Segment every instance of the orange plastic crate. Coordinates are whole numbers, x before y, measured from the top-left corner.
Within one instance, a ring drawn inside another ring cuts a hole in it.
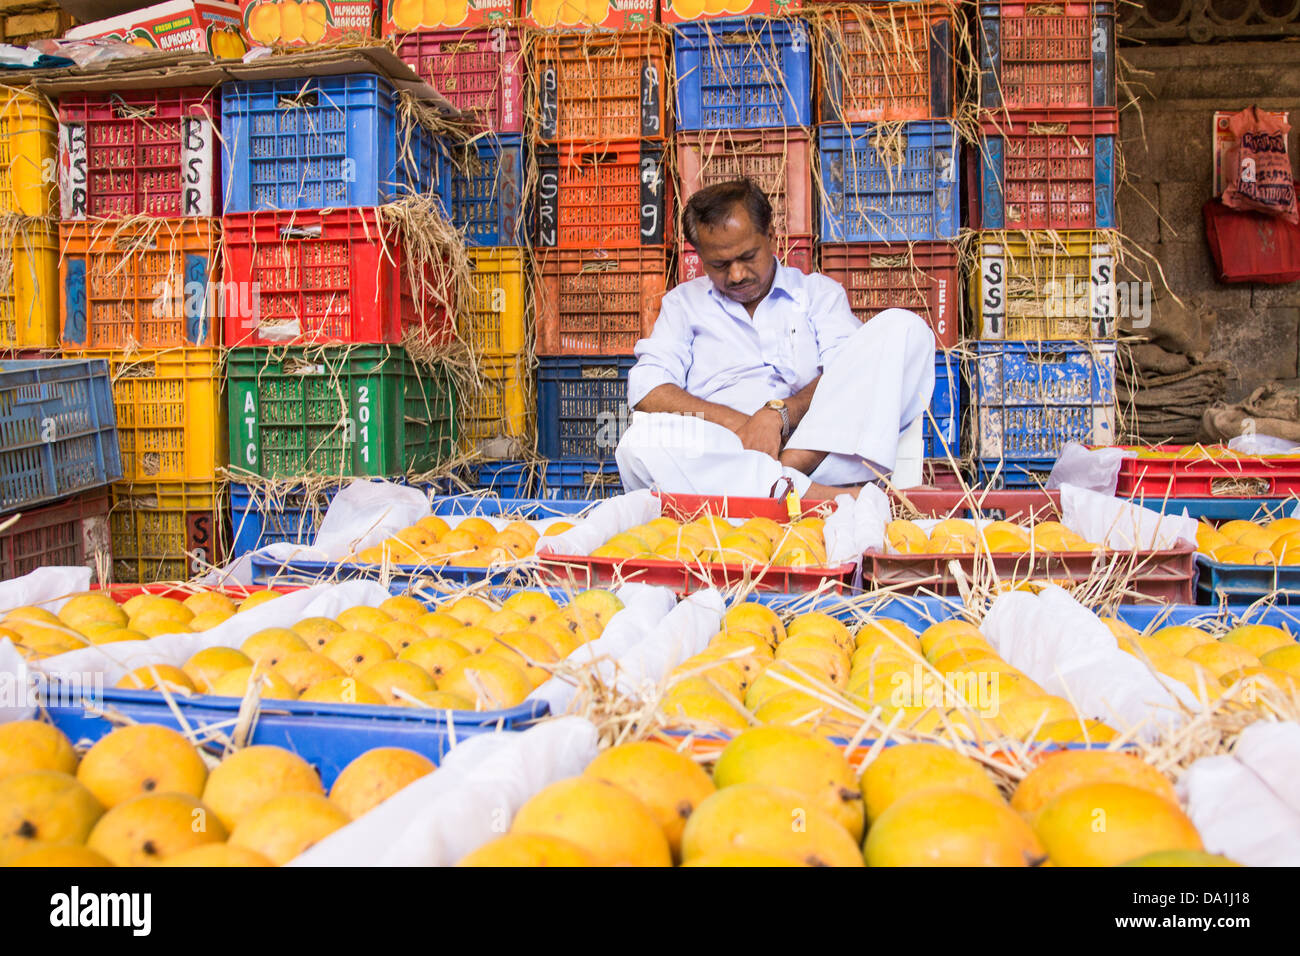
[[[211,218],[148,220],[128,225],[104,221],[60,224],[60,343],[65,350],[194,347],[215,347],[221,343],[218,331],[219,226]]]
[[[748,177],[762,187],[773,206],[773,225],[778,236],[810,235],[814,230],[811,171],[811,147],[809,134],[801,128],[691,131],[678,133],[676,137],[676,158],[683,205],[695,192],[713,185]]]
[[[623,250],[553,250],[540,256],[537,295],[537,355],[631,355],[637,340],[650,335],[667,287],[667,255],[661,249],[631,249]]]
[[[666,225],[672,212],[672,181],[664,167],[664,147],[642,139],[596,145],[566,145],[537,148],[538,181],[536,206],[538,227],[536,246],[548,248],[605,249],[663,246],[669,233]]]
[[[666,81],[667,47],[664,36],[639,33],[605,34],[593,33],[582,35],[540,34],[533,48],[533,108],[539,119],[541,139],[545,142],[597,142],[638,139],[665,140],[670,128],[665,93],[670,87]]]

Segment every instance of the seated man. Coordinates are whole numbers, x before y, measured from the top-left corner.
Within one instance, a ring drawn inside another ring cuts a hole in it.
[[[771,204],[753,181],[741,180],[708,187],[690,198],[683,217],[686,240],[697,250],[706,275],[676,287],[665,296],[653,333],[636,346],[637,363],[629,374],[627,399],[635,414],[615,453],[623,483],[628,490],[654,486],[668,492],[771,497],[792,488],[805,498],[827,498],[889,475],[894,467],[900,434],[928,408],[934,385],[934,337],[926,322],[910,311],[888,308],[863,325],[852,313],[843,286],[821,274],[806,275],[777,262]]]

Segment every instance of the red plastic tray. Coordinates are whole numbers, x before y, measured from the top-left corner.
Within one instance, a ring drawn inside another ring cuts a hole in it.
[[[988,490],[977,488],[968,491],[943,489],[917,488],[890,494],[894,501],[904,501],[924,515],[936,517],[970,517],[976,510],[984,517],[991,517],[993,512],[1004,520],[1014,521],[1031,518],[1041,520],[1048,514],[1053,521],[1060,513],[1060,492],[1041,490]]]
[[[1300,493],[1300,456],[1254,456],[1236,455],[1223,448],[1231,457],[1209,459],[1208,454],[1187,459],[1138,457],[1124,459],[1121,464],[1116,494],[1147,499],[1224,497],[1233,498],[1283,497]],[[1180,452],[1196,446],[1162,446],[1163,451]]]
[[[884,309],[894,307],[909,309],[923,317],[934,331],[939,348],[955,348],[960,337],[961,313],[960,277],[956,244],[946,242],[917,242],[913,243],[825,244],[821,246],[821,270],[844,286],[855,315],[864,322]]]
[[[814,590],[829,582],[828,593],[843,593],[853,590],[856,562],[829,567],[777,568],[753,570],[718,564],[706,564],[694,567],[678,562],[637,559],[594,558],[586,555],[540,555],[542,583],[552,586],[596,587],[617,582],[632,582],[667,587],[680,595],[711,586],[722,587],[752,581],[758,590],[792,593]],[[784,523],[790,519],[784,499],[658,494],[662,501],[662,515],[679,520],[687,520],[706,512],[729,518],[766,517]],[[799,517],[830,512],[834,503],[822,501],[801,501]]]

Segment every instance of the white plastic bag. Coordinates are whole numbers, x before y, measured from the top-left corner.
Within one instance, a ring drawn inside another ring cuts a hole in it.
[[[1124,459],[1136,457],[1138,453],[1131,449],[1112,447],[1089,449],[1077,442],[1069,442],[1063,448],[1049,475],[1046,486],[1049,490],[1062,488],[1065,484],[1072,485],[1113,497],[1116,493],[1119,472]]]
[[[651,491],[643,489],[604,500],[591,511],[586,519],[567,531],[539,540],[536,549],[537,554],[576,555],[587,555],[615,535],[659,517],[661,513],[661,501]]]
[[[1227,446],[1230,450],[1246,455],[1280,455],[1293,454],[1300,451],[1300,446],[1289,440],[1259,433],[1246,433],[1233,438],[1228,441]]]
[[[92,573],[88,567],[76,566],[72,567],[42,567],[15,579],[0,582],[0,615],[23,606],[36,606],[56,614],[71,595],[89,590]]]
[[[837,509],[826,519],[824,531],[828,562],[832,565],[861,560],[863,552],[869,549],[882,550],[884,546],[885,529],[890,519],[890,505],[884,491],[875,485],[866,485],[856,498],[843,493],[835,498]]]
[[[522,732],[494,732],[470,736],[451,750],[435,772],[415,782],[352,823],[325,838],[288,865],[293,866],[450,866],[484,844],[506,833],[519,807],[544,787],[582,772],[597,754],[597,731],[589,721],[574,716],[551,719]]]
[[[710,639],[720,628],[725,605],[722,595],[715,589],[709,588],[689,595],[667,614],[649,636],[620,654],[617,659],[617,687],[628,695],[642,695],[661,686],[671,671],[684,661],[706,649]]]
[[[1119,499],[1071,485],[1061,487],[1062,523],[1088,540],[1118,551],[1171,549],[1187,545],[1195,545],[1197,522],[1185,515],[1164,514],[1123,499]]]

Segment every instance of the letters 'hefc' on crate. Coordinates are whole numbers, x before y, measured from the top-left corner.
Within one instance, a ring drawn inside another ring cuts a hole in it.
[[[536,152],[539,177],[535,207],[537,220],[536,247],[578,249],[623,249],[647,246],[664,246],[671,234],[672,182],[665,165],[664,146],[646,140],[592,145],[542,146]]]
[[[955,76],[953,4],[945,2],[860,4],[821,14],[813,23],[818,33],[818,122],[867,122],[950,118],[953,114]]]
[[[806,130],[781,128],[761,130],[728,130],[681,132],[676,137],[677,172],[681,190],[681,209],[694,193],[710,186],[746,177],[753,179],[763,190],[773,206],[773,225],[778,236],[810,235],[814,230],[811,171],[810,138]]]
[[[540,254],[537,274],[537,355],[631,355],[637,341],[651,334],[667,287],[667,257],[662,249],[625,249],[621,250],[550,250]]]
[[[1116,342],[1097,341],[1089,343],[975,342],[976,357],[971,386],[976,430],[976,456],[982,459],[1034,459],[1050,463],[1068,441],[1092,445],[1113,445],[1116,428]]]
[[[460,111],[470,114],[480,128],[499,133],[518,133],[523,131],[523,98],[526,73],[521,45],[521,32],[518,28],[495,25],[471,30],[439,30],[406,34],[399,42],[398,55]]]
[[[199,347],[210,348],[220,344],[219,260],[220,220],[205,218],[149,219],[126,222],[66,222],[59,227],[62,252],[59,263],[61,345],[65,350]]]
[[[980,172],[979,228],[1035,230],[1107,229],[1116,227],[1114,201],[1115,179],[1115,141],[1118,128],[1117,110],[1112,108],[1076,111],[1001,113],[983,118],[978,153]]]
[[[903,308],[919,314],[934,330],[937,346],[951,349],[959,341],[961,306],[957,247],[945,241],[906,243],[823,244],[820,255],[820,270],[843,285],[855,315],[864,322],[887,308]]]
[[[985,109],[1083,109],[1116,106],[1115,5],[1107,0],[1070,0],[1057,4],[1038,4],[1017,0],[979,0],[978,29],[980,82],[979,103]]]
[[[207,571],[224,560],[228,550],[227,505],[220,484],[208,482],[169,482],[119,483],[113,487],[113,504],[110,518],[113,552],[113,575],[115,583],[147,583],[185,580]]]
[[[626,140],[665,140],[671,130],[665,97],[667,83],[667,45],[664,36],[631,32],[614,34],[588,33],[582,35],[538,34],[532,42],[533,107],[536,112],[540,140],[553,143],[593,143]]]
[[[207,87],[64,94],[60,99],[59,168],[58,176],[62,217],[65,221],[92,218],[121,219],[141,215],[171,218],[219,215],[218,157],[219,108],[216,96]]]
[[[1114,248],[1107,234],[1093,231],[1066,231],[1058,232],[982,232],[979,238],[978,275],[970,277],[975,294],[972,298],[979,337],[988,340],[1072,340],[1103,339],[1115,336],[1117,307]]]
[[[806,127],[812,124],[811,91],[812,45],[807,21],[797,18],[772,19],[739,17],[687,23],[677,25],[674,48],[678,129],[687,130],[751,129],[781,127]]]
[[[939,121],[917,121],[891,124],[825,124],[818,127],[820,178],[822,188],[821,235],[822,242],[906,242],[956,239],[959,228],[959,187],[958,141],[952,124]]]
[[[402,226],[374,208],[347,208],[317,211],[266,211],[225,215],[225,294],[224,343],[228,346],[345,343],[400,343],[407,332],[418,331],[422,339],[433,344],[449,342],[453,330],[449,310],[455,308],[450,272],[434,262],[423,263],[424,274],[415,282]]]
[[[442,369],[418,366],[402,348],[388,345],[363,345],[347,347],[267,349],[233,349],[228,357],[228,394],[232,469],[272,478],[389,476],[432,470],[453,457],[455,448],[455,394],[448,374]]]

